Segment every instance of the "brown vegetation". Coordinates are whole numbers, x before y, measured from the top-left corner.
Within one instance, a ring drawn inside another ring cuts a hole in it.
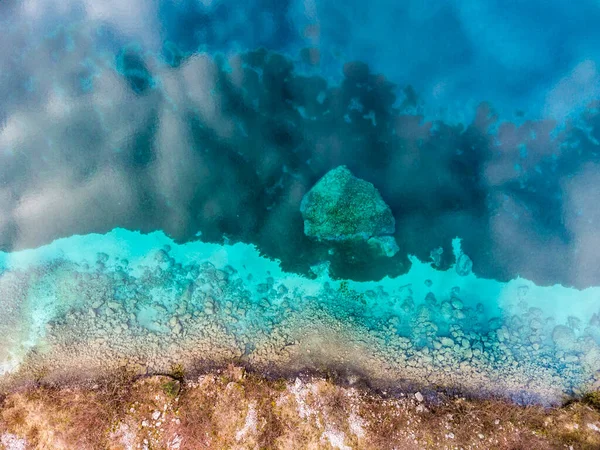
[[[192,380],[183,380],[184,374],[174,370],[174,376],[158,376],[141,378],[122,372],[93,386],[32,386],[4,395],[0,411],[0,448],[13,449],[270,449],[421,449],[454,448],[487,449],[550,449],[555,448],[600,449],[600,414],[598,393],[591,393],[561,408],[546,409],[538,406],[522,407],[500,400],[471,400],[438,396],[424,399],[411,393],[392,398],[363,389],[341,386],[325,379],[268,380],[258,375],[246,373],[242,368],[232,366]]]

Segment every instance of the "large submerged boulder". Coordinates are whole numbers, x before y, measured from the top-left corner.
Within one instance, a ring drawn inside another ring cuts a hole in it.
[[[305,195],[301,203],[301,211],[304,221],[304,231],[307,236],[312,237],[320,241],[334,241],[367,240],[387,256],[391,256],[398,251],[392,236],[385,236],[395,233],[395,220],[390,209],[372,183],[355,177],[346,166],[340,166],[326,173]]]

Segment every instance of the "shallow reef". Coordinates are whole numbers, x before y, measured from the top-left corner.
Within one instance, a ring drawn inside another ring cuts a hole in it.
[[[37,380],[92,379],[125,365],[142,374],[164,373],[176,363],[187,369],[235,362],[266,373],[287,375],[304,370],[324,371],[335,370],[358,374],[380,388],[403,387],[455,390],[479,397],[498,396],[527,404],[556,404],[600,387],[600,325],[596,291],[541,288],[523,280],[508,284],[457,273],[453,268],[444,272],[414,260],[415,271],[404,277],[367,283],[330,279],[326,270],[316,280],[282,271],[278,263],[260,256],[255,247],[238,243],[232,246],[201,243],[175,244],[163,234],[144,235],[118,229],[109,234],[72,237],[37,250],[12,253],[4,262],[7,268],[0,277],[0,292],[6,307],[0,326],[7,345],[3,345],[4,386],[13,386]],[[564,303],[570,294],[580,304],[565,316]],[[87,255],[95,249],[104,249],[91,261]]]

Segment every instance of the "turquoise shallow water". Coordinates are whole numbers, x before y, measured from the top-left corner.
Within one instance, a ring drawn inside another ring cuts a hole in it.
[[[0,330],[0,380],[89,376],[128,364],[147,372],[167,372],[175,364],[204,367],[234,361],[270,373],[338,370],[364,377],[374,384],[458,389],[476,395],[498,394],[523,402],[558,403],[564,396],[600,387],[600,279],[597,194],[600,183],[600,101],[596,26],[600,11],[591,0],[574,5],[533,1],[520,6],[496,2],[402,2],[348,3],[348,8],[331,1],[173,1],[106,2],[34,0],[0,2],[0,28],[5,44],[0,51]]]
[[[99,373],[126,360],[135,361],[151,372],[170,370],[171,365],[239,361],[257,369],[276,367],[279,372],[336,367],[388,384],[406,383],[427,388],[433,385],[459,389],[478,395],[495,394],[523,401],[551,403],[597,384],[596,371],[600,360],[599,287],[580,290],[560,286],[540,287],[523,278],[504,283],[457,273],[456,266],[442,272],[412,257],[413,265],[408,274],[375,282],[360,282],[330,279],[326,269],[314,278],[283,272],[278,262],[262,257],[252,244],[225,245],[201,243],[176,244],[161,232],[144,235],[117,228],[106,235],[72,236],[40,248],[2,255],[3,272],[0,283],[5,310],[2,323],[3,341],[3,372],[18,370],[20,363],[33,372],[43,365],[49,372],[68,373],[75,368]],[[40,352],[32,361],[26,355],[34,347]],[[460,256],[460,241],[455,240],[455,249]]]

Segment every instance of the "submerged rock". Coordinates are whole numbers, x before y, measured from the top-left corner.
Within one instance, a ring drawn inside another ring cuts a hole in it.
[[[430,251],[430,258],[432,261],[435,267],[440,267],[442,262],[443,247],[439,247]]]
[[[557,325],[552,332],[552,339],[557,347],[562,350],[567,350],[567,351],[575,349],[577,344],[575,334],[572,329],[566,326],[562,325]]]
[[[380,253],[388,257],[394,256],[400,250],[393,236],[377,236],[371,238],[367,241],[370,247],[371,247]]]
[[[463,253],[458,257],[455,268],[456,272],[459,276],[465,276],[469,275],[472,271],[473,263],[469,256]]]
[[[326,241],[347,241],[356,239],[367,240],[374,237],[393,234],[395,230],[395,220],[389,207],[384,201],[375,187],[369,182],[355,177],[346,166],[339,166],[323,176],[302,199],[301,206],[301,211],[304,221],[304,231],[307,236]],[[393,237],[387,236],[386,239],[375,240],[374,244],[386,254],[390,253],[395,254]]]
[[[314,274],[318,277],[327,277],[330,269],[330,264],[332,264],[328,261],[324,261],[319,263],[318,263],[310,267],[311,272]]]

